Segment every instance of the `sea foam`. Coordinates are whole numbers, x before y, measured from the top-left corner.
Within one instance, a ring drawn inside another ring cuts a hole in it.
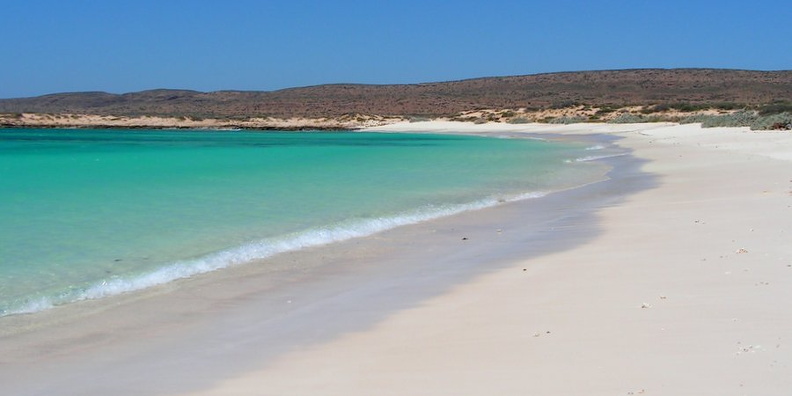
[[[592,146],[585,148],[586,151],[599,150],[605,149],[606,147],[602,145],[596,145]]]
[[[576,158],[572,160],[566,160],[565,162],[569,163],[576,162],[586,162],[604,159],[617,157],[627,155],[626,153],[614,153],[616,154],[599,155],[587,156]]]
[[[153,271],[133,276],[106,279],[84,288],[73,288],[54,297],[40,297],[29,300],[15,307],[0,309],[0,316],[38,312],[61,305],[78,301],[99,299],[130,292],[138,291],[186,278],[271,257],[277,254],[304,249],[371,235],[401,226],[408,225],[469,211],[492,207],[503,203],[543,197],[547,192],[531,192],[503,198],[492,197],[464,204],[437,206],[428,206],[418,210],[394,216],[350,221],[329,227],[316,228],[276,238],[264,239],[192,259],[173,262]]]

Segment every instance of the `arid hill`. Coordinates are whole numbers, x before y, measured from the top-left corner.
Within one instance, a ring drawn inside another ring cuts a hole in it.
[[[792,71],[758,71],[707,69],[641,69],[635,70],[572,72],[505,77],[482,78],[450,82],[398,85],[333,84],[265,92],[233,91],[202,92],[164,89],[122,94],[95,92],[53,94],[30,98],[0,100],[0,113],[89,114],[123,116],[161,116],[201,118],[274,117],[282,118],[299,117],[336,117],[347,114],[394,116],[449,116],[465,111],[480,109],[540,109],[564,107],[579,103],[594,106],[613,105],[617,106],[669,104],[675,103],[760,105],[775,102],[792,102]]]

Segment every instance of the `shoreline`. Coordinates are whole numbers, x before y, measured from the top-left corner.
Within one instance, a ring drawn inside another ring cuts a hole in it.
[[[584,187],[556,191],[552,197],[531,198],[399,227],[372,235],[298,251],[286,252],[266,260],[267,266],[261,269],[253,263],[203,274],[142,291],[84,301],[28,315],[14,315],[0,318],[0,354],[6,362],[34,362],[37,372],[51,371],[47,378],[56,378],[60,374],[89,376],[93,370],[105,370],[103,367],[91,367],[98,354],[105,354],[108,347],[117,351],[111,354],[114,360],[133,362],[132,377],[145,375],[152,359],[161,361],[192,353],[189,350],[197,344],[211,344],[213,339],[228,337],[228,329],[213,328],[212,321],[246,322],[250,316],[255,321],[265,320],[280,322],[275,331],[280,342],[257,340],[263,350],[279,349],[280,345],[316,343],[314,334],[282,335],[280,327],[295,326],[282,316],[294,309],[313,309],[327,300],[353,292],[373,293],[372,297],[383,301],[374,306],[370,301],[363,304],[364,317],[333,325],[334,330],[322,330],[333,335],[364,327],[402,306],[416,304],[422,298],[436,294],[488,267],[471,258],[482,253],[490,257],[509,254],[492,250],[490,246],[466,242],[462,238],[473,240],[497,238],[501,244],[508,238],[520,238],[522,233],[512,234],[504,228],[505,235],[493,231],[506,225],[516,209],[537,206],[547,208],[563,205],[569,208],[580,199],[572,198],[592,188]],[[454,279],[432,275],[421,295],[400,296],[381,293],[381,287],[395,287],[389,284],[396,278],[401,287],[417,289],[411,284],[425,276],[422,265],[435,260],[435,256],[458,256],[460,247],[469,251],[461,256],[467,268],[464,272],[455,259],[433,267]],[[176,350],[168,353],[151,350],[156,343],[144,340],[151,326],[169,328],[164,333],[170,337],[207,326],[212,329],[208,333],[189,337],[187,342],[171,340],[170,347]],[[528,209],[528,213],[519,217],[531,216],[538,224],[556,221],[553,210]],[[87,391],[83,384],[64,379],[48,385],[61,391],[75,389],[75,395]],[[0,370],[0,379],[6,386],[16,382],[21,374],[10,368],[27,371],[25,364],[8,367],[7,378]],[[307,322],[315,326],[326,326],[311,314],[296,319],[304,327]],[[252,307],[247,299],[256,300],[257,312],[261,303],[267,313],[249,312]],[[17,394],[25,394],[29,381],[20,381]],[[127,355],[130,350],[147,350],[147,354],[141,357]],[[204,378],[212,378],[217,368],[213,365]],[[521,229],[532,229],[529,235],[539,230],[529,224]],[[229,306],[233,309],[216,310],[216,305]],[[294,297],[297,294],[310,300],[303,302]],[[246,309],[245,315],[233,312],[238,309]],[[51,364],[51,370],[44,370],[43,363]],[[553,244],[566,242],[552,237]],[[493,223],[482,230],[482,223]],[[48,352],[41,354],[42,343]],[[249,333],[244,337],[257,339]],[[356,304],[348,300],[343,305]],[[289,285],[281,288],[280,281]],[[271,302],[281,296],[279,303]]]
[[[538,197],[553,191],[557,191],[596,181],[603,177],[604,165],[583,164],[591,154],[589,145],[581,142],[575,145],[575,154],[565,154],[565,164],[558,162],[554,165],[557,178],[537,177],[536,184],[526,185],[528,178],[513,170],[504,169],[505,173],[514,175],[516,183],[522,178],[524,188],[518,190],[514,185],[505,190],[477,195],[469,195],[462,200],[448,199],[381,213],[371,211],[359,212],[362,203],[356,204],[358,215],[325,224],[303,225],[299,229],[280,234],[272,234],[245,241],[237,240],[235,244],[210,251],[204,247],[197,255],[181,249],[179,258],[162,261],[149,253],[138,251],[137,255],[146,257],[144,261],[158,264],[148,266],[146,270],[127,274],[121,269],[109,268],[105,277],[94,277],[90,282],[77,278],[78,286],[72,286],[62,281],[45,294],[30,288],[18,290],[17,298],[4,299],[0,305],[0,317],[33,313],[81,301],[100,299],[115,295],[133,292],[241,264],[258,259],[263,259],[279,253],[324,245],[342,240],[369,236],[391,228],[426,221],[459,213],[499,205],[505,202]],[[525,144],[540,150],[557,146],[543,139],[495,139],[479,140],[471,136],[469,142],[480,142],[486,145]],[[446,163],[450,172],[461,176],[458,184],[463,187],[471,181],[465,173],[460,174],[460,168],[471,168],[455,161]],[[338,136],[355,139],[373,136],[377,140],[391,142],[392,138],[383,133],[359,133],[349,132]],[[110,252],[115,261],[133,261],[137,254]],[[90,136],[109,134],[125,139],[126,133],[114,133],[110,131],[94,131]],[[46,134],[42,131],[34,136],[58,139],[61,133]],[[200,140],[202,133],[198,132],[185,137],[187,141]],[[18,131],[12,139],[27,139],[25,131]],[[610,151],[598,144],[596,152],[601,156]],[[12,282],[5,294],[13,296],[16,290]],[[130,248],[119,245],[112,250],[130,252]],[[211,134],[225,142],[224,132]],[[317,133],[299,136],[311,141]],[[166,132],[156,135],[177,137],[178,133],[171,134]],[[413,165],[414,172],[421,173],[420,169]],[[89,256],[87,252],[82,255],[86,262]],[[439,163],[427,157],[429,163]],[[272,229],[258,231],[272,233]],[[425,138],[415,137],[421,143]],[[74,132],[81,138],[84,133]],[[513,164],[520,166],[518,158]],[[402,191],[407,184],[400,184]],[[254,212],[245,216],[257,216]],[[437,135],[441,141],[448,140]],[[571,145],[564,150],[573,150]],[[201,225],[212,227],[211,223]],[[161,190],[160,194],[170,195]],[[380,194],[383,199],[389,196]],[[282,162],[279,167],[284,169]]]
[[[605,159],[621,163],[611,181],[552,194],[552,198],[518,202],[391,230],[371,237],[279,256],[279,273],[256,273],[250,268],[203,276],[140,295],[123,296],[111,304],[83,303],[81,320],[60,318],[70,325],[0,337],[0,379],[18,394],[105,394],[193,394],[200,395],[319,394],[639,394],[781,394],[791,386],[792,355],[788,335],[792,256],[784,244],[790,230],[788,161],[792,160],[790,134],[746,132],[739,129],[698,130],[692,125],[481,125],[433,122],[379,127],[377,131],[494,134],[554,133],[573,139],[600,133],[615,139],[636,156]],[[310,264],[304,273],[289,272],[294,260]]]

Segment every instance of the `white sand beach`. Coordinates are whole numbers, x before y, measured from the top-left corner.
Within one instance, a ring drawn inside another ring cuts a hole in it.
[[[451,395],[638,395],[783,395],[792,392],[792,162],[792,134],[734,129],[701,129],[694,125],[590,125],[554,126],[460,125],[456,123],[391,124],[374,130],[488,133],[494,131],[613,134],[625,138],[617,143],[634,150],[634,155],[651,160],[643,170],[659,175],[659,186],[632,196],[618,206],[602,208],[597,214],[603,233],[580,247],[524,261],[454,288],[449,292],[391,316],[368,331],[346,335],[306,350],[280,357],[271,367],[222,382],[199,395]]]
[[[283,266],[296,259],[317,269],[299,278],[291,274],[279,278],[241,268],[165,286],[149,293],[83,304],[81,308],[38,315],[38,319],[5,318],[0,324],[17,329],[0,334],[0,382],[8,395],[433,395],[788,395],[792,390],[792,133],[728,128],[702,129],[697,125],[655,124],[507,125],[424,122],[392,124],[371,129],[377,131],[494,134],[548,133],[573,137],[598,134],[619,138],[614,143],[630,150],[638,169],[624,171],[614,183],[562,193],[556,203],[521,202],[401,228],[367,238],[280,257]],[[412,269],[385,273],[371,264],[394,261]],[[345,263],[347,270],[327,270],[327,262]]]

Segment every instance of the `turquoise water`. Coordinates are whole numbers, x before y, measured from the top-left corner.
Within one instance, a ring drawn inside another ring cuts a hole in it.
[[[331,132],[152,131],[112,130],[26,130],[0,129],[0,316],[42,310],[56,305],[136,290],[287,251],[365,235],[404,224],[534,196],[588,181],[601,174],[602,168],[574,160],[588,157],[585,145],[522,139],[504,139],[467,136]]]

